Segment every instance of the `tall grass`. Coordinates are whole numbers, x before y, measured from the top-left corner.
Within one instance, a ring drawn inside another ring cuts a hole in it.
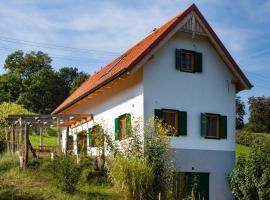
[[[8,153],[4,153],[0,155],[0,176],[7,171],[12,168],[17,166],[18,168],[19,160],[19,159],[17,155],[16,154]]]
[[[154,177],[152,169],[148,164],[146,158],[139,158],[135,156],[131,157],[118,156],[112,160],[109,164],[109,176],[115,185],[120,191],[124,192],[128,192],[131,197],[135,200],[141,200],[148,199],[148,200],[153,198],[152,187]]]

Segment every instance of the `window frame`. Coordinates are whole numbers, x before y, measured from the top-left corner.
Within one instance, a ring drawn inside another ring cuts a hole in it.
[[[195,73],[195,52],[193,51],[182,49],[181,48],[180,59],[181,60],[180,67],[180,71],[190,73]],[[192,68],[191,70],[187,69],[183,69],[182,62],[182,55],[185,54],[191,55],[191,68]]]
[[[161,109],[162,115],[162,124],[163,122],[166,123],[164,119],[164,113],[174,113],[175,115],[175,120],[174,118],[176,125],[176,127],[174,127],[175,131],[175,133],[172,133],[170,132],[166,135],[171,136],[176,136],[173,134],[176,134],[177,135],[179,131],[179,112],[178,110],[170,109]]]
[[[219,139],[221,138],[220,125],[221,125],[220,122],[220,114],[209,113],[205,113],[206,119],[206,127],[205,138],[210,139]],[[207,135],[207,129],[208,117],[213,117],[217,119],[216,121],[217,123],[216,128],[217,126],[216,130],[217,128],[216,133],[217,133],[216,136],[211,136]]]

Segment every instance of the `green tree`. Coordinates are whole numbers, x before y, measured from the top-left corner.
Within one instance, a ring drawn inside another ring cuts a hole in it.
[[[62,83],[63,91],[65,95],[66,96],[67,96],[77,89],[89,76],[87,73],[82,72],[78,72],[78,69],[74,67],[64,67],[60,69],[58,73],[60,79]]]
[[[246,114],[245,109],[245,105],[244,103],[238,95],[236,98],[236,129],[242,129],[244,126],[244,115]]]
[[[262,96],[263,97],[251,97],[248,99],[249,109],[250,113],[249,122],[248,126],[251,131],[256,132],[269,132],[270,130],[270,98]]]
[[[1,104],[0,105],[0,153],[3,152],[3,151],[5,147],[5,133],[4,129],[8,124],[6,120],[6,117],[7,119],[8,115],[23,114],[31,114],[31,112],[30,112],[22,106],[14,103],[3,103]]]
[[[47,54],[40,51],[36,52],[24,53],[21,51],[17,51],[7,56],[4,66],[6,73],[0,76],[0,103],[5,102],[15,102],[20,104],[32,112],[44,114],[49,113],[54,109],[69,96],[70,92],[74,90],[85,80],[88,75],[82,72],[78,72],[77,68],[66,67],[61,69],[57,72],[53,70],[51,64],[52,60]]]
[[[86,80],[89,76],[88,74],[83,72],[79,72],[73,81],[72,86],[70,89],[69,93],[71,94],[73,92]]]

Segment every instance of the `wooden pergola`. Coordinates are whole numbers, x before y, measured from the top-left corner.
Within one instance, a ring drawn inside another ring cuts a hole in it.
[[[89,114],[90,115],[84,114],[66,114],[64,115],[9,115],[6,119],[8,123],[8,127],[6,127],[6,131],[7,151],[14,152],[18,151],[22,160],[22,165],[25,167],[28,161],[28,153],[30,149],[34,157],[37,157],[35,150],[32,146],[29,137],[30,127],[34,127],[39,130],[40,134],[40,148],[45,147],[43,143],[43,129],[49,127],[55,126],[58,128],[57,135],[58,140],[57,141],[57,151],[59,155],[61,152],[61,127],[67,127],[66,136],[68,139],[69,131],[69,127],[73,128],[93,119],[93,115]],[[66,144],[68,142],[66,138]]]

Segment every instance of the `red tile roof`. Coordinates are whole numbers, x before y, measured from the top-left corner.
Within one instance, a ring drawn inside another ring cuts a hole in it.
[[[117,58],[112,62],[104,67],[99,71],[95,74],[91,76],[76,90],[61,104],[51,113],[54,114],[58,113],[64,110],[97,89],[99,87],[108,82],[114,78],[126,72],[131,70],[137,64],[155,47],[165,38],[178,24],[186,16],[192,11],[194,11],[205,21],[216,38],[221,44],[227,53],[229,54],[223,45],[217,37],[200,12],[197,7],[193,4],[187,9],[183,12],[179,14],[157,29],[151,33],[145,38],[128,50],[123,54]],[[237,70],[239,70],[241,75],[247,83],[251,85],[246,78],[237,65],[236,66]],[[236,64],[230,55],[229,55],[232,60]]]

